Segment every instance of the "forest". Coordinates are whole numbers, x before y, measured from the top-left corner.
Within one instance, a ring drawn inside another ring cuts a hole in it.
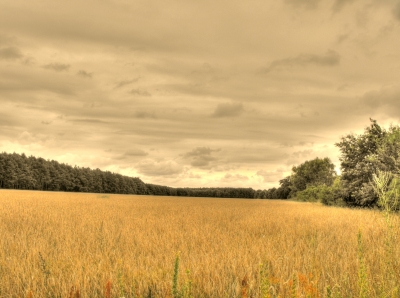
[[[125,194],[151,195],[174,196],[207,197],[238,198],[254,198],[254,190],[251,188],[174,188],[170,187],[144,183],[141,179],[126,176],[112,172],[75,166],[73,167],[69,165],[52,160],[46,160],[41,157],[27,156],[24,154],[10,153],[0,153],[0,188],[51,191],[79,192],[102,193]]]
[[[68,165],[52,160],[21,154],[4,152],[0,154],[0,188],[53,191],[129,194],[175,196],[202,197],[275,199],[296,199],[302,201],[319,201],[327,205],[333,205],[359,207],[375,207],[379,205],[375,180],[386,177],[385,192],[391,195],[391,200],[397,199],[397,194],[400,189],[398,176],[400,172],[400,126],[391,126],[387,129],[380,127],[376,120],[370,119],[370,125],[364,129],[364,133],[359,135],[349,134],[343,137],[335,145],[340,149],[341,175],[335,173],[335,167],[329,158],[316,158],[292,167],[292,174],[279,181],[280,187],[266,190],[255,190],[251,188],[177,188],[145,183],[141,179],[101,170]]]

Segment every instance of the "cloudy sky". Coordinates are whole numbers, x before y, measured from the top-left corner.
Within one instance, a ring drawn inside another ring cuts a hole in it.
[[[333,144],[349,132],[360,133],[372,117],[385,126],[398,123],[400,112],[400,0],[200,0],[161,0],[89,0],[53,1],[2,0],[0,12],[0,151],[25,153],[75,165],[102,169],[138,177],[146,182],[172,186],[230,186],[263,189],[278,185],[278,181],[290,173],[292,166],[316,157],[329,157],[338,165],[338,151]]]

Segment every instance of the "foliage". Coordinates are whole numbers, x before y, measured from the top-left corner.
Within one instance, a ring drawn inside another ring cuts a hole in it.
[[[332,185],[328,186],[323,184],[314,186],[309,186],[304,190],[296,193],[296,199],[300,201],[317,202],[317,201],[323,203],[324,205],[339,206],[344,206],[345,204],[343,200],[343,191],[341,182],[340,177],[336,177]]]
[[[258,190],[254,192],[254,197],[260,199],[286,199],[289,197],[291,190],[291,185],[290,176],[287,177],[279,181],[280,185],[278,188],[274,187],[267,190]]]
[[[400,206],[399,197],[399,188],[398,178],[391,173],[378,170],[377,174],[373,174],[373,186],[374,190],[378,197],[378,201],[377,203],[379,207],[383,210],[384,214],[388,215],[394,211],[398,211]]]
[[[374,189],[379,198],[378,203],[379,207],[381,207],[387,225],[386,238],[384,244],[385,255],[383,258],[383,262],[385,265],[386,272],[384,272],[385,279],[382,284],[382,288],[389,288],[392,297],[398,296],[397,272],[399,267],[399,261],[395,254],[394,248],[397,244],[397,232],[395,228],[395,220],[393,213],[399,210],[399,193],[400,189],[398,180],[398,176],[389,172],[379,171],[373,175]]]
[[[292,174],[290,179],[291,185],[291,196],[295,195],[297,192],[305,190],[307,187],[321,185],[331,185],[336,177],[336,173],[334,169],[334,165],[329,158],[325,158],[321,159],[317,157],[317,158],[305,162],[299,165],[292,168]]]
[[[390,126],[389,130],[385,132],[384,136],[380,140],[377,149],[375,153],[369,156],[369,160],[374,163],[375,166],[378,170],[392,173],[393,174],[400,174],[400,127],[396,126]]]
[[[341,138],[341,141],[335,144],[340,150],[341,154],[340,158],[341,164],[341,179],[344,191],[344,199],[347,205],[354,206],[375,206],[377,202],[377,196],[374,191],[372,184],[372,177],[376,170],[376,163],[372,161],[372,157],[376,155],[382,140],[386,135],[386,131],[379,126],[376,120],[370,119],[371,123],[369,127],[365,128],[364,133],[360,135],[350,134]]]
[[[305,189],[306,190],[298,191],[296,194],[296,199],[299,201],[304,201],[313,202],[320,201],[323,190],[325,187],[325,185],[321,185],[317,186],[310,186]]]
[[[236,198],[255,198],[255,191],[251,188],[175,188],[164,186],[144,183],[141,179],[125,176],[107,171],[102,171],[98,169],[93,170],[89,168],[74,167],[53,160],[49,161],[42,158],[37,158],[33,156],[28,157],[24,154],[8,154],[4,152],[0,154],[0,188],[54,191],[105,193],[151,195],[174,196],[211,197]]]
[[[322,189],[320,196],[320,200],[322,204],[333,206],[345,206],[345,202],[343,201],[344,193],[343,187],[342,184],[341,179],[338,175],[331,186],[323,186]]]

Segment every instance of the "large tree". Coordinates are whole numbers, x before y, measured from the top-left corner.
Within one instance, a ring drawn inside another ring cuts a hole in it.
[[[336,173],[334,169],[334,165],[329,158],[324,158],[322,159],[317,157],[317,158],[305,162],[299,165],[292,168],[292,174],[290,178],[291,188],[291,196],[295,195],[299,191],[305,190],[308,186],[326,185],[328,186],[332,184],[336,176]]]
[[[377,202],[377,197],[374,191],[372,183],[372,175],[376,172],[377,164],[376,160],[374,160],[382,143],[382,141],[388,133],[378,125],[376,120],[370,119],[371,123],[364,131],[361,135],[350,134],[341,138],[341,141],[335,144],[340,150],[341,154],[340,158],[341,164],[341,180],[344,192],[344,200],[347,205],[358,206],[375,206]]]

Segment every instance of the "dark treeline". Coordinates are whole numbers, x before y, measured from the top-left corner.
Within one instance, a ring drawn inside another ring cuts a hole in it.
[[[4,152],[0,154],[0,188],[34,190],[77,192],[108,193],[121,194],[157,195],[172,196],[211,197],[234,198],[254,198],[256,192],[251,188],[176,188],[144,183],[140,178],[134,178],[98,169],[93,170],[88,168],[67,165],[53,160],[49,161],[39,157],[29,156],[15,153],[9,154]]]

